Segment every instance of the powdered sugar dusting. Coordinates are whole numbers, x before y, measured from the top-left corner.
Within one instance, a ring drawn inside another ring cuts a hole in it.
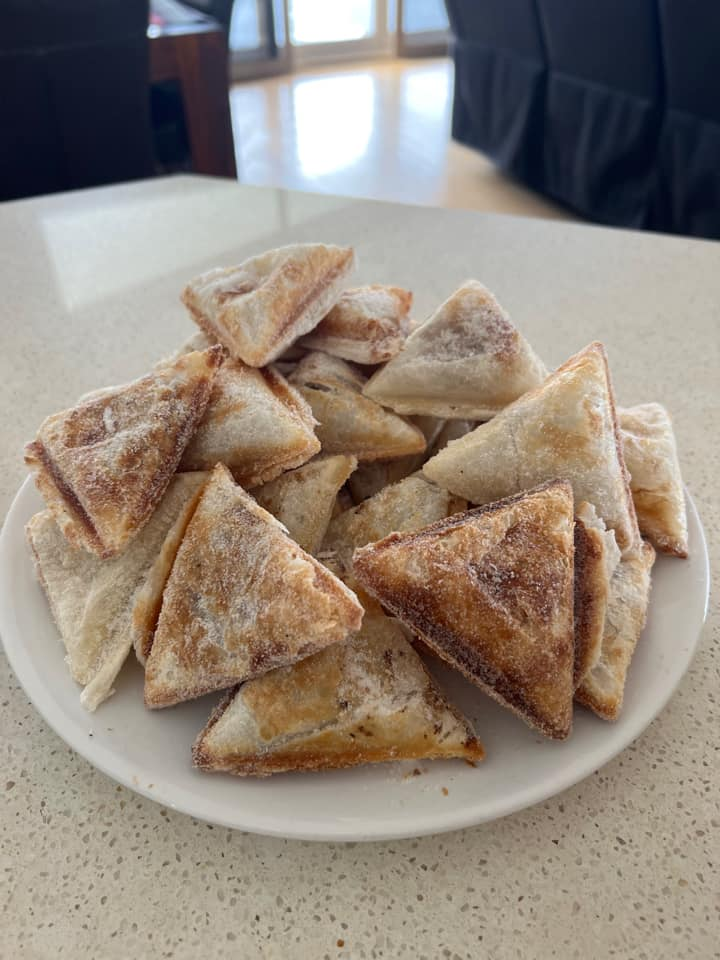
[[[352,567],[360,585],[469,678],[551,736],[568,736],[572,713],[573,631],[573,514],[569,484],[557,482],[527,493],[432,525],[417,533],[396,534],[356,551]]]
[[[72,518],[69,535],[75,534],[75,540],[106,555],[116,553],[146,522],[163,493],[208,400],[212,379],[219,361],[219,347],[208,351],[192,353],[157,366],[151,374],[126,386],[107,391],[73,408],[50,417],[41,425],[36,445],[38,467],[45,474],[45,490],[50,477],[58,496],[47,504],[57,513],[63,511]]]
[[[353,593],[289,539],[282,526],[233,482],[226,468],[218,465],[206,487],[187,530],[167,585],[156,635],[146,671],[146,695],[150,703],[166,703],[216,689],[281,666],[345,638],[349,632],[359,628],[362,611]]]
[[[320,445],[313,430],[314,422],[311,409],[302,397],[278,372],[271,369],[261,371],[247,366],[240,361],[226,360],[218,372],[204,417],[183,456],[181,464],[182,469],[212,469],[217,462],[225,463],[244,487],[251,487],[269,481],[285,470],[299,466],[320,450]]]
[[[448,515],[455,499],[444,490],[429,482],[421,475],[414,475],[382,490],[361,504],[342,513],[331,522],[323,544],[323,549],[335,552],[348,573],[351,569],[354,549],[382,538],[395,531],[417,530]]]
[[[366,616],[360,634],[343,644],[335,645],[294,666],[275,671],[243,686],[219,716],[213,717],[195,747],[203,767],[264,774],[283,769],[346,766],[361,762],[413,757],[458,756],[479,760],[481,752],[468,725],[443,699],[413,648],[408,644],[396,622],[378,613]]]
[[[412,298],[411,292],[399,288],[377,285],[346,290],[332,309],[314,330],[300,341],[301,346],[324,351],[328,353],[357,363],[374,364],[387,361],[401,349],[406,333],[406,321]]]
[[[331,308],[339,297],[345,280],[354,266],[354,255],[352,249],[322,244],[294,244],[265,252],[234,267],[214,269],[194,279],[184,290],[183,299],[202,328],[213,332],[234,357],[258,367],[273,361],[296,339],[313,328]]]
[[[538,387],[546,375],[547,370],[490,292],[477,281],[468,281],[446,300],[430,318],[409,336],[399,354],[373,376],[365,388],[365,394],[403,414],[425,414],[441,417],[487,419],[528,390]]]

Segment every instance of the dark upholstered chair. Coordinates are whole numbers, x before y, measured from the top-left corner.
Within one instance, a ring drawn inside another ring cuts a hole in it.
[[[154,173],[148,98],[147,0],[2,0],[0,14],[0,200],[145,177]]]
[[[593,219],[641,228],[653,226],[656,220],[655,199],[657,192],[656,156],[662,117],[660,64],[655,0],[537,0],[549,67],[545,112],[545,138],[544,165],[545,191]]]
[[[720,4],[715,0],[659,0],[663,61],[665,68],[666,105],[659,150],[658,165],[666,219],[681,233],[720,237]]]
[[[589,218],[603,223],[720,238],[720,2],[714,0],[459,0],[446,0],[455,39],[454,52],[456,71],[453,136],[488,153],[504,170]]]
[[[461,142],[477,146],[492,157],[501,167],[532,186],[541,187],[543,115],[546,65],[534,0],[447,0],[448,13],[455,40],[456,88],[453,113],[453,136]]]

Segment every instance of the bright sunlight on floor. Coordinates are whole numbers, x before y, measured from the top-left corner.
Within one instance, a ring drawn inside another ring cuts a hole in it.
[[[452,61],[445,58],[416,60],[393,60],[318,68],[286,76],[237,84],[231,88],[231,105],[239,180],[245,183],[404,202],[569,219],[570,215],[502,175],[483,155],[450,140],[453,81]]]

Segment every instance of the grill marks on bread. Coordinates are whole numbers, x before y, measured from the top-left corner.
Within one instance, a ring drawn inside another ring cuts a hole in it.
[[[416,533],[393,534],[354,553],[353,572],[360,584],[442,657],[491,695],[547,735],[561,740],[569,735],[572,719],[574,641],[573,606],[573,498],[569,483],[556,481],[529,492],[436,523]]]
[[[219,346],[205,351],[197,351],[158,365],[150,374],[125,386],[104,390],[70,409],[48,417],[40,427],[36,441],[26,447],[26,461],[35,474],[38,487],[63,532],[72,543],[105,558],[118,554],[148,521],[176,469],[182,455],[205,410],[222,353]]]
[[[469,724],[445,699],[396,622],[378,612],[366,614],[361,631],[346,643],[336,644],[296,664],[269,673],[229,693],[214,712],[193,746],[193,762],[202,769],[244,775],[265,776],[283,771],[343,768],[363,763],[405,759],[462,758],[471,763],[483,759],[483,750]]]
[[[149,707],[166,706],[229,686],[308,655],[359,630],[363,610],[352,592],[290,539],[282,526],[235,483],[226,468],[219,464],[214,470],[188,526],[166,586],[156,634],[146,666],[145,701]]]
[[[254,367],[264,366],[276,359],[299,337],[313,329],[336,303],[354,266],[353,249],[321,244],[294,244],[272,250],[247,260],[237,266],[210,270],[191,281],[182,292],[182,301],[202,330],[225,347],[232,357]]]

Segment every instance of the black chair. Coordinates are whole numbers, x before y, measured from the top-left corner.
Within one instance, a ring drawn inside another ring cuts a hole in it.
[[[148,93],[148,0],[3,0],[0,12],[0,200],[147,177],[154,172]]]
[[[720,49],[720,4],[715,0],[660,0],[661,37],[665,69],[667,106],[661,136],[658,161],[662,201],[667,222],[675,229],[683,233],[720,238],[720,70],[718,60]]]
[[[456,39],[454,49],[456,72],[453,136],[489,154],[500,166],[532,187],[594,220],[609,224],[720,238],[720,0],[445,0]]]
[[[662,84],[656,4],[654,0],[537,0],[548,63],[548,78],[544,126],[544,189],[548,194],[594,220],[641,228],[658,226],[656,158],[662,120]]]
[[[534,0],[445,0],[454,39],[453,47],[456,81],[453,111],[452,136],[459,141],[480,148],[505,170],[532,186],[541,189],[543,165],[543,122],[546,64]]]

